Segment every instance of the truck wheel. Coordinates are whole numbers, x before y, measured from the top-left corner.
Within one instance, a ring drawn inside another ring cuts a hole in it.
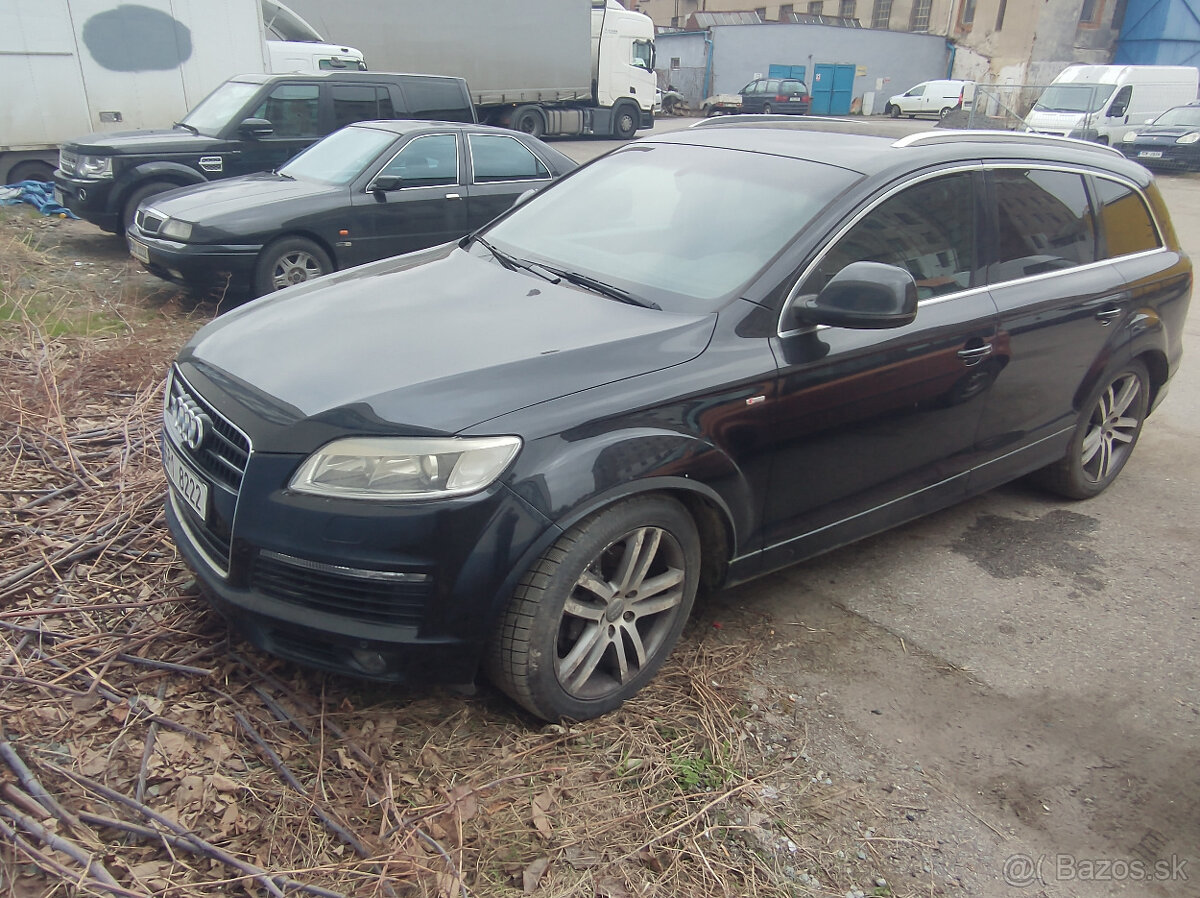
[[[626,102],[618,105],[614,111],[613,128],[613,133],[616,138],[624,140],[632,139],[640,122],[640,114],[638,108],[631,103]]]
[[[15,184],[23,181],[30,180],[43,183],[52,181],[53,177],[54,165],[38,160],[31,160],[16,164],[9,173],[7,183]]]
[[[511,129],[539,138],[545,133],[545,121],[540,109],[534,106],[523,106],[516,109],[513,114]]]
[[[121,219],[123,226],[121,237],[133,224],[138,206],[148,198],[179,186],[175,183],[164,181],[152,181],[135,188],[125,201]]]
[[[700,579],[701,545],[693,519],[680,503],[662,495],[636,497],[599,511],[565,532],[522,577],[500,621],[485,661],[489,678],[515,701],[544,720],[589,719],[615,709],[641,689],[652,678],[673,647],[689,615]]]
[[[321,247],[309,239],[300,237],[285,237],[270,244],[261,252],[255,270],[255,295],[260,296],[316,278],[333,270],[331,259]]]

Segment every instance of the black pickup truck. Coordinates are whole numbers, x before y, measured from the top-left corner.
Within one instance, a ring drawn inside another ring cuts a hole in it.
[[[363,72],[321,72],[308,74],[265,74],[237,76],[223,83],[169,130],[148,130],[91,134],[62,144],[54,179],[56,200],[76,214],[109,232],[124,233],[142,200],[169,189],[259,171],[272,170],[326,134],[357,121],[407,118],[475,122],[477,117],[464,79],[444,76]]]

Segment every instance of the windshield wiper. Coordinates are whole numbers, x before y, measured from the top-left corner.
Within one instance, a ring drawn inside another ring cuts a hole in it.
[[[637,297],[627,291],[581,273],[556,269],[549,266],[542,266],[547,270],[576,285],[624,303],[650,309],[661,310],[661,306],[651,301]]]
[[[506,268],[510,270],[522,270],[527,271],[551,283],[558,284],[562,279],[557,272],[553,272],[549,269],[536,263],[529,262],[519,259],[500,250],[481,237],[476,236],[472,238],[484,247]]]
[[[185,122],[180,121],[174,123],[173,127],[186,129],[198,137],[200,133],[199,130],[194,126]]]

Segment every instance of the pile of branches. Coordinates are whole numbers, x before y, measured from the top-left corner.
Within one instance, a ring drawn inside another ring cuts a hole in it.
[[[54,281],[55,260],[11,235],[0,247],[3,323],[0,328],[0,548],[7,563],[0,575],[0,890],[12,895],[186,896],[234,892],[276,896],[575,894],[621,898],[630,895],[793,895],[795,867],[819,871],[831,855],[806,847],[803,814],[777,807],[785,784],[806,783],[798,744],[775,754],[768,770],[739,685],[749,676],[752,642],[723,640],[711,626],[695,628],[652,687],[617,714],[583,725],[542,727],[494,695],[406,694],[301,670],[229,643],[228,630],[199,597],[163,526],[164,481],[157,448],[163,375],[172,353],[197,325],[184,314],[146,317],[137,297],[84,295]],[[102,318],[122,323],[97,335],[93,323]]]

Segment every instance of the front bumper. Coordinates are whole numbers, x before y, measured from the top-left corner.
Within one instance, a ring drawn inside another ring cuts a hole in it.
[[[1132,160],[1153,169],[1188,170],[1200,169],[1200,144],[1180,145],[1173,143],[1168,144],[1140,145],[1135,143],[1119,145],[1122,153]]]
[[[94,224],[104,230],[115,233],[119,231],[120,219],[119,210],[112,208],[111,201],[114,188],[114,181],[110,179],[90,180],[68,177],[60,169],[54,172],[54,182],[56,201],[67,208],[77,216]]]
[[[333,499],[292,492],[286,486],[305,456],[254,451],[250,437],[218,410],[211,395],[203,397],[174,371],[169,386],[172,398],[205,418],[204,434],[195,449],[182,449],[170,435],[163,434],[163,452],[168,464],[167,521],[180,553],[195,572],[206,596],[252,644],[287,659],[329,671],[388,682],[463,683],[471,682],[500,611],[520,576],[560,532],[553,523],[505,486],[496,484],[474,495],[425,502],[389,503]],[[186,487],[179,487],[181,466]]]
[[[135,226],[129,229],[127,237],[131,253],[152,273],[166,280],[197,288],[219,288],[230,287],[247,291],[251,286],[253,270],[263,245],[217,245],[181,243],[147,235]]]

